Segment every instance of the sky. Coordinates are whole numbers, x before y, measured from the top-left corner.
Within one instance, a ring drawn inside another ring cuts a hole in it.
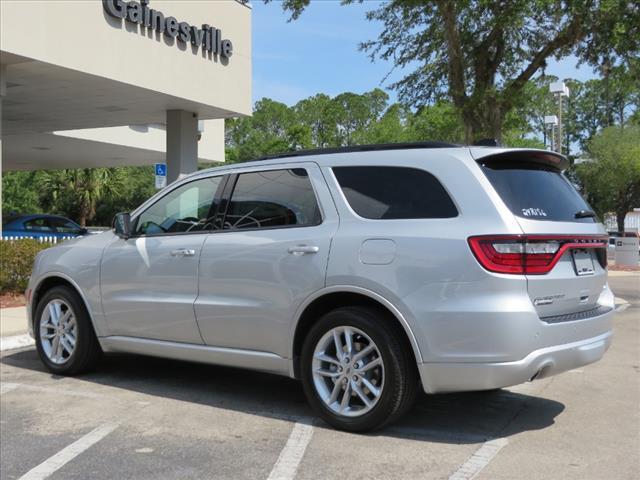
[[[381,23],[366,21],[365,12],[375,8],[379,1],[367,0],[361,4],[341,6],[339,0],[314,0],[297,21],[287,22],[290,14],[283,12],[278,0],[266,5],[260,0],[253,0],[253,101],[266,97],[291,105],[302,99],[319,93],[323,93],[333,96],[346,91],[357,93],[369,91],[377,87],[385,89],[393,102],[396,98],[395,92],[385,88],[395,80],[402,78],[403,71],[393,69],[393,64],[377,60],[373,64],[365,53],[357,49],[360,42],[376,38],[381,29]],[[590,67],[583,66],[577,70],[575,58],[568,58],[560,62],[550,61],[545,73],[562,78],[572,78],[582,81],[595,77]]]

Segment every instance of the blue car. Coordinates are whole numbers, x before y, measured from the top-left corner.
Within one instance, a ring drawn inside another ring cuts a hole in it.
[[[53,238],[60,239],[88,235],[88,230],[69,219],[61,216],[37,214],[39,215],[28,215],[10,216],[3,221],[2,238],[32,238],[36,239],[43,238]]]

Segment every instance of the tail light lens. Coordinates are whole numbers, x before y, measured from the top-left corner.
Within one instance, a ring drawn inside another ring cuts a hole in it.
[[[475,236],[468,239],[471,250],[481,265],[486,269],[493,272],[511,274],[545,274],[551,271],[562,255],[570,248],[587,249],[596,249],[598,260],[602,267],[606,268],[607,264],[606,255],[607,237],[599,236],[548,236],[526,235],[490,235],[488,236]]]

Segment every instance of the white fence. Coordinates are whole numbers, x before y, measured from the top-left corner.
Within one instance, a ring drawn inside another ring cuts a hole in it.
[[[630,231],[635,229],[640,230],[640,209],[635,209],[628,213],[625,218],[625,229]],[[618,230],[615,214],[611,213],[607,213],[604,217],[604,221],[605,227],[607,231],[614,232]]]
[[[37,237],[25,235],[21,235],[17,236],[2,236],[1,239],[3,241],[11,241],[30,240],[34,240],[40,243],[45,243],[54,245],[58,243],[76,237],[72,236],[57,237],[55,236],[45,236]]]

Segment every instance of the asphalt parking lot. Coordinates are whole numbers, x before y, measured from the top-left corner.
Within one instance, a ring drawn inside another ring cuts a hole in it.
[[[616,296],[629,302],[616,317],[614,344],[601,362],[551,378],[495,392],[421,397],[412,411],[401,422],[374,434],[358,435],[336,432],[313,417],[298,383],[285,378],[232,369],[126,355],[107,355],[98,372],[76,378],[55,377],[43,370],[33,346],[1,353],[0,478],[99,479],[103,478],[176,479],[217,478],[278,479],[451,478],[511,479],[515,478],[640,479],[640,274],[613,276],[610,281]]]

